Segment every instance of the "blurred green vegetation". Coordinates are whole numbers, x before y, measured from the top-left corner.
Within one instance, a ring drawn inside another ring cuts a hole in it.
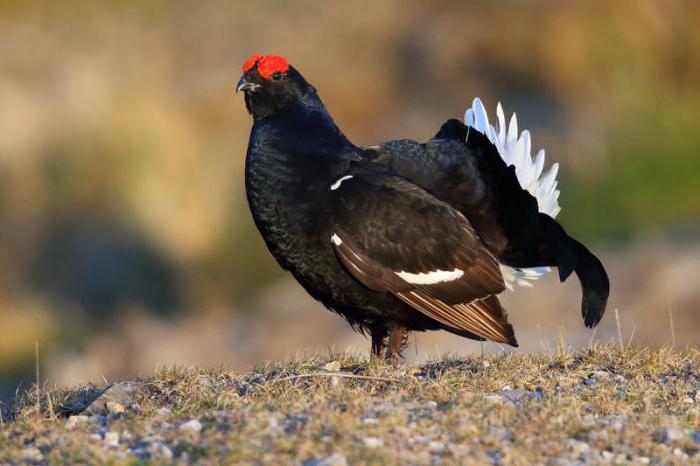
[[[61,341],[96,312],[153,309],[153,301],[193,313],[219,306],[234,308],[281,274],[255,231],[245,202],[242,170],[250,120],[233,88],[245,57],[255,52],[284,54],[317,87],[341,127],[360,145],[398,137],[429,138],[446,118],[460,116],[474,95],[482,96],[491,112],[500,99],[507,112],[518,111],[521,127],[532,129],[535,148],[546,147],[549,162],[562,162],[562,221],[578,238],[620,244],[651,235],[680,234],[696,242],[700,224],[700,28],[700,3],[692,0],[559,2],[553,1],[327,2],[269,0],[261,2],[128,1],[120,2],[2,0],[0,6],[0,242],[0,343],[12,336],[11,350],[0,350],[0,373],[31,357],[34,339]],[[119,295],[126,278],[161,291],[159,296]],[[94,279],[94,286],[55,291],[63,274]],[[131,246],[167,269],[120,260]],[[91,308],[85,304],[114,295],[114,307]],[[46,243],[60,235],[63,250],[53,251]],[[32,280],[37,268],[44,271],[44,280]],[[158,286],[174,277],[178,287]]]

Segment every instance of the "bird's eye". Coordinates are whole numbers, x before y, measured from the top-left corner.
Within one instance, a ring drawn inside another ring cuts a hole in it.
[[[282,80],[282,73],[280,72],[274,72],[271,77],[273,81],[279,81],[281,78]]]

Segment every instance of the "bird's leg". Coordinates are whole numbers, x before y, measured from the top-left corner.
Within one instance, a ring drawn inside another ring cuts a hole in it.
[[[385,325],[379,324],[370,327],[370,332],[372,344],[371,350],[370,363],[380,359],[384,350],[386,346],[387,329]]]
[[[386,360],[390,362],[394,366],[398,365],[399,360],[402,356],[402,352],[408,346],[408,338],[409,332],[405,327],[394,324],[389,329],[388,343],[386,353]]]

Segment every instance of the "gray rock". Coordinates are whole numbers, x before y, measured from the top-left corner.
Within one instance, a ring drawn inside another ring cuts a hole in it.
[[[200,421],[196,419],[192,419],[183,423],[179,426],[179,430],[196,434],[200,433],[203,427]]]
[[[38,448],[31,446],[33,447],[28,447],[21,451],[21,457],[29,462],[42,462],[44,459],[43,455]]]
[[[368,448],[380,448],[384,446],[384,442],[383,439],[375,437],[367,437],[363,438],[363,440],[364,445]]]
[[[66,423],[66,427],[69,429],[73,429],[81,425],[86,425],[89,421],[89,417],[84,415],[75,415],[70,417],[69,417]]]
[[[338,453],[335,453],[323,459],[315,459],[309,460],[303,463],[303,466],[347,466],[347,461],[346,457]]]
[[[125,407],[135,404],[137,395],[145,389],[144,384],[139,382],[121,382],[112,384],[106,388],[103,392],[84,409],[83,413],[90,415],[113,414],[120,414],[125,411]]]
[[[120,438],[119,433],[115,432],[106,432],[104,436],[104,441],[105,445],[109,448],[118,448],[119,446],[119,442]]]
[[[676,428],[669,428],[666,430],[666,434],[667,440],[673,442],[673,441],[677,441],[683,438],[684,436],[683,432],[680,429]]]
[[[428,444],[428,449],[430,452],[435,454],[444,452],[446,448],[445,447],[444,443],[437,441],[430,441]]]

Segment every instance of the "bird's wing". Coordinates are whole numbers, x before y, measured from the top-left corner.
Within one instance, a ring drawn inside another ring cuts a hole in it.
[[[486,249],[465,217],[449,205],[438,200],[419,187],[401,178],[378,173],[364,173],[344,176],[330,186],[333,232],[329,238],[341,262],[354,277],[366,286],[379,292],[389,292],[421,312],[451,329],[469,332],[494,341],[517,345],[512,327],[507,320],[507,316],[495,296],[505,288],[497,260]]]

